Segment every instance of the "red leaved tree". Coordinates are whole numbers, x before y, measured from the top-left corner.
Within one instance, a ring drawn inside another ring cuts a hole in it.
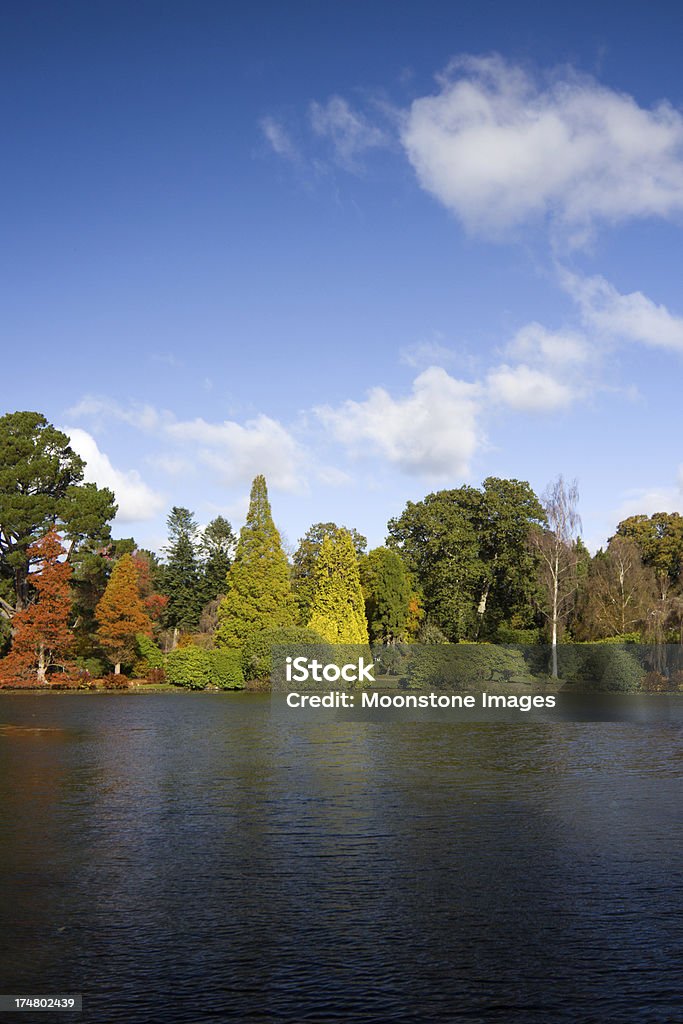
[[[15,613],[12,619],[13,638],[10,652],[0,664],[3,680],[14,685],[46,684],[48,670],[58,668],[62,670],[61,680],[76,668],[68,659],[73,649],[73,636],[69,627],[71,604],[69,581],[72,570],[70,564],[62,559],[66,552],[55,529],[51,530],[28,548],[28,556],[36,565],[36,570],[30,574],[29,582],[35,591],[36,600],[27,607]]]
[[[103,595],[96,608],[95,616],[99,626],[97,635],[102,648],[113,665],[116,674],[120,673],[121,665],[131,665],[137,657],[136,638],[138,634],[152,635],[152,624],[145,610],[139,589],[138,572],[134,559],[130,554],[126,554],[115,565]]]

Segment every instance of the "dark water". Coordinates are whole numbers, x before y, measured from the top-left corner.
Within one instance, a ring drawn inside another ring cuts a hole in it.
[[[681,824],[681,733],[674,725],[640,726],[611,723],[491,725],[348,723],[287,725],[271,722],[268,698],[251,695],[188,695],[20,695],[0,699],[1,993],[84,992],[83,1021],[112,1022],[449,1022],[670,1022],[683,1020],[683,847]],[[35,1013],[2,1019],[68,1020],[78,1015]]]

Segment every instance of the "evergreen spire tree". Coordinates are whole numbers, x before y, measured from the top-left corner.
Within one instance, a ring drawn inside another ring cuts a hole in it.
[[[168,517],[169,545],[165,548],[166,560],[161,576],[162,582],[162,591],[169,599],[164,613],[167,624],[177,630],[191,630],[197,627],[203,603],[202,583],[199,556],[198,526],[192,512],[188,508],[174,506]]]
[[[347,530],[340,529],[334,537],[326,536],[323,540],[316,569],[316,583],[308,626],[329,642],[336,644],[368,644],[368,634],[357,557],[352,538]]]
[[[218,597],[225,594],[227,576],[231,563],[236,541],[232,527],[228,520],[219,515],[210,522],[204,530],[201,540],[201,547],[204,558],[202,587],[204,603],[214,600]]]
[[[241,530],[235,558],[227,574],[227,592],[218,609],[218,627],[214,638],[218,645],[240,648],[250,636],[263,629],[295,624],[295,606],[291,591],[289,567],[279,533],[273,522],[264,475],[259,475],[253,481],[245,526]]]
[[[122,664],[131,665],[137,656],[136,638],[138,634],[152,636],[152,627],[139,593],[138,574],[134,560],[130,554],[126,554],[115,565],[104,593],[96,608],[96,619],[99,624],[98,639],[107,656],[115,667],[115,673],[119,674]]]

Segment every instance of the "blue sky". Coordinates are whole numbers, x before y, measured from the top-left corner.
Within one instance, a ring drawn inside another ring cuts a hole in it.
[[[3,7],[0,57],[3,139],[0,269],[3,411],[34,407],[68,432],[94,480],[115,488],[121,509],[114,532],[160,547],[170,505],[187,505],[203,524],[220,512],[241,525],[251,478],[265,472],[277,524],[292,545],[314,521],[334,519],[383,542],[387,519],[435,488],[480,483],[488,474],[528,479],[539,493],[560,472],[579,481],[585,538],[591,547],[602,545],[625,514],[683,509],[680,398],[683,322],[680,255],[683,218],[683,86],[679,50],[682,15],[666,4],[551,5],[492,3],[260,3],[143,3],[9,3]]]

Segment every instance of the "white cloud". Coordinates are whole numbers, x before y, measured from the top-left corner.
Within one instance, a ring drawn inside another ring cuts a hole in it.
[[[577,396],[572,387],[559,381],[549,374],[522,364],[513,367],[503,364],[490,372],[487,377],[489,395],[492,402],[505,404],[517,412],[551,412],[568,407]]]
[[[275,153],[280,156],[293,162],[297,162],[300,158],[299,153],[297,149],[283,125],[270,116],[266,116],[260,120],[261,131]]]
[[[331,431],[335,438],[357,453],[366,452],[369,446],[390,462],[409,474],[440,478],[467,475],[470,461],[482,442],[478,419],[480,411],[480,389],[478,385],[455,379],[442,368],[430,367],[415,378],[410,396],[395,399],[382,387],[373,388],[364,402],[349,400],[336,409],[324,405],[315,410],[320,419]]]
[[[136,470],[123,471],[115,468],[107,455],[100,450],[94,438],[85,429],[65,427],[65,432],[70,438],[72,447],[84,460],[86,464],[84,479],[101,487],[108,487],[114,492],[118,506],[117,521],[122,522],[132,522],[152,519],[161,512],[165,504],[164,497],[152,490],[143,480]]]
[[[561,270],[560,277],[563,286],[579,306],[585,324],[599,332],[652,346],[675,351],[683,352],[683,318],[672,313],[663,305],[658,305],[639,291],[623,295],[601,275],[585,278]]]
[[[529,74],[498,56],[484,58],[463,57],[454,62],[440,80],[439,93],[414,100],[403,121],[402,142],[422,186],[472,229],[499,231],[548,213],[564,223],[587,228],[596,218],[614,222],[640,216],[669,216],[683,209],[683,117],[665,101],[650,109],[641,108],[631,96],[603,87],[593,79],[569,71],[542,88]]]
[[[374,125],[359,111],[353,110],[344,98],[337,96],[332,96],[325,105],[315,102],[310,103],[309,114],[311,126],[317,136],[330,139],[337,161],[349,170],[357,169],[358,158],[369,149],[384,146],[387,142],[387,136],[381,129]]]
[[[506,349],[507,354],[534,363],[538,363],[560,369],[565,369],[584,364],[589,358],[590,351],[585,336],[571,331],[550,331],[538,322],[532,322],[523,326],[516,334]]]

